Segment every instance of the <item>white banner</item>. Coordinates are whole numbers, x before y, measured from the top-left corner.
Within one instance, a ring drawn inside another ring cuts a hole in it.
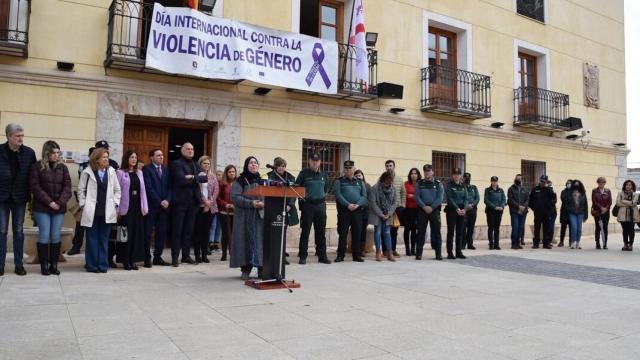
[[[265,28],[228,19],[212,17],[188,8],[165,7],[155,2],[146,55],[146,66],[169,73],[215,79],[236,80],[246,79],[258,83],[322,93],[333,94],[337,93],[338,51],[337,43],[304,35]]]

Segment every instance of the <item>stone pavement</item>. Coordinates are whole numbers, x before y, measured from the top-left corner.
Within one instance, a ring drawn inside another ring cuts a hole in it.
[[[159,360],[196,359],[552,359],[556,360],[583,359],[640,359],[640,290],[626,288],[616,281],[603,285],[611,277],[637,283],[640,278],[640,248],[633,252],[621,252],[620,235],[614,235],[607,251],[595,251],[592,238],[584,238],[582,251],[557,248],[552,250],[488,251],[485,241],[476,251],[466,251],[471,259],[439,262],[431,260],[432,252],[426,249],[423,262],[402,256],[397,263],[376,262],[369,256],[365,263],[318,264],[313,257],[306,266],[293,265],[288,268],[288,278],[300,281],[303,287],[290,294],[284,290],[258,291],[244,286],[239,279],[239,269],[230,269],[219,261],[219,253],[211,264],[185,265],[178,268],[158,267],[128,272],[118,269],[102,275],[82,272],[82,256],[75,256],[61,266],[62,276],[41,277],[36,266],[28,266],[28,275],[23,278],[15,276],[11,264],[6,267],[7,274],[0,278],[0,360],[147,359]]]

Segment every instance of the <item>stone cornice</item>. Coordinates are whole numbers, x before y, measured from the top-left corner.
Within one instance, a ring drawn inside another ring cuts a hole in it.
[[[233,92],[175,84],[87,73],[65,73],[55,70],[37,69],[20,66],[0,64],[0,81],[6,82],[101,92],[112,92],[137,95],[154,96],[192,101],[199,101],[237,107],[331,117],[393,125],[406,126],[460,134],[481,136],[487,138],[509,140],[576,150],[583,150],[581,144],[555,137],[534,134],[508,129],[495,129],[490,127],[437,119],[433,119],[407,114],[394,114],[376,110],[337,105],[324,104],[315,102],[273,97],[257,97],[251,93]],[[618,148],[595,143],[588,146],[587,150],[591,152],[601,152],[625,157],[630,151],[625,148]]]

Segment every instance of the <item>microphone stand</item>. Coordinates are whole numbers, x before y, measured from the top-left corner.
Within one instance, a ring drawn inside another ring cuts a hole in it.
[[[282,221],[280,244],[279,259],[278,273],[275,279],[271,279],[258,281],[253,282],[256,284],[272,282],[277,282],[281,284],[291,293],[293,292],[291,288],[287,285],[282,275],[283,260],[284,250],[285,234],[287,214],[287,198],[286,191],[283,198]],[[293,187],[289,181],[284,179],[276,170],[277,169],[272,169],[274,174],[281,180],[283,184],[293,191],[299,199],[303,199],[297,191]]]

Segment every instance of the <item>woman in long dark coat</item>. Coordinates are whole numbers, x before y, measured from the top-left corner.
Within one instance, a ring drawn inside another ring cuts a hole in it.
[[[145,260],[144,244],[145,231],[144,226],[144,217],[148,212],[148,205],[144,180],[143,172],[137,168],[137,155],[133,150],[128,150],[123,157],[121,169],[117,170],[117,177],[122,191],[122,195],[117,212],[120,217],[118,224],[127,227],[127,241],[116,243],[116,261],[122,263],[125,270],[138,270],[137,262],[141,262]]]
[[[241,280],[248,280],[253,267],[258,267],[258,275],[260,278],[262,268],[263,254],[263,219],[260,212],[264,207],[264,203],[262,197],[247,196],[243,194],[248,190],[259,186],[260,176],[258,171],[259,167],[259,162],[255,157],[251,156],[244,161],[243,171],[232,186],[231,192],[231,196],[234,206],[234,221],[233,225],[230,258],[230,268],[241,268]]]

